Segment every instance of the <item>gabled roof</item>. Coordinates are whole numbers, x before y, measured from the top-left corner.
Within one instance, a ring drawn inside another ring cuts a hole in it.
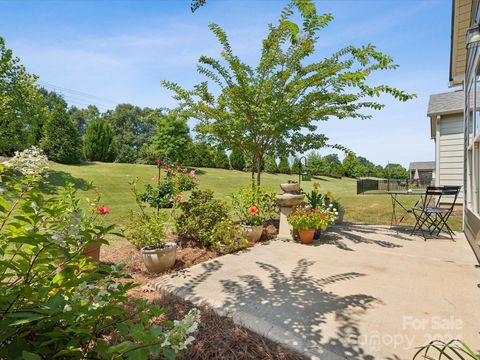
[[[435,170],[436,164],[435,166],[435,161],[425,161],[423,162],[411,162],[409,165],[409,171],[419,170]]]
[[[462,89],[458,91],[450,92],[431,95],[429,101],[427,114],[429,117],[448,114],[463,113],[464,105],[464,93]]]

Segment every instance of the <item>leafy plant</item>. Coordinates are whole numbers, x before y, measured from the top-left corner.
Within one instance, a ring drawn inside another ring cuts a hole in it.
[[[277,211],[276,192],[264,189],[255,185],[251,186],[253,187],[242,188],[237,193],[231,194],[233,208],[236,215],[244,225],[256,226],[261,225],[268,219],[271,219]]]
[[[111,162],[115,160],[115,156],[116,146],[113,133],[110,125],[103,119],[97,118],[90,122],[87,127],[83,145],[83,150],[85,158],[90,161],[94,161]]]
[[[336,219],[331,212],[319,209],[311,209],[310,207],[298,206],[287,216],[287,220],[289,224],[293,226],[294,229],[301,230],[326,229],[325,228]]]
[[[311,192],[306,194],[306,197],[309,205],[311,209],[317,209],[322,207],[324,202],[324,197],[321,193],[319,189],[319,184],[314,182]]]
[[[220,244],[227,244],[231,239],[230,237],[222,238],[218,235],[220,223],[225,222],[229,219],[229,207],[223,200],[215,199],[211,190],[193,190],[188,201],[182,202],[178,205],[182,212],[175,220],[175,223],[179,236],[195,241],[201,246],[210,247],[214,247]],[[224,228],[220,232],[225,233]]]
[[[454,359],[459,360],[480,360],[480,354],[475,353],[469,346],[460,340],[454,339],[447,342],[436,340],[432,341],[428,344],[420,348],[414,356],[413,359],[417,359],[417,357],[421,356],[421,358],[431,360],[436,359],[440,360],[443,359],[450,360]]]
[[[113,226],[105,226],[98,221],[101,216],[109,212],[108,208],[92,202],[90,211],[82,211],[73,186],[69,184],[62,195],[57,197],[47,197],[41,191],[38,178],[33,176],[19,178],[6,175],[0,166],[0,256],[0,358],[18,359],[73,358],[116,359],[120,358],[143,359],[149,356],[162,356],[172,359],[193,340],[192,334],[195,330],[199,315],[196,309],[181,321],[174,323],[158,319],[165,310],[142,300],[128,301],[127,292],[135,286],[121,270],[121,265],[95,265],[81,252],[88,246],[96,242],[107,243],[104,237],[113,233]]]

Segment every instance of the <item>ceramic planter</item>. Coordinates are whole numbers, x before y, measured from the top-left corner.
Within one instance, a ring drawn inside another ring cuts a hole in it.
[[[343,210],[342,212],[338,212],[338,215],[335,221],[335,224],[339,224],[343,223],[343,220],[345,212]]]
[[[255,243],[259,241],[263,233],[263,225],[255,226],[242,225],[243,230],[245,238],[251,243]]]
[[[175,263],[176,259],[176,255],[177,245],[174,243],[166,243],[162,248],[146,247],[142,248],[141,251],[144,263],[147,269],[151,273],[159,273],[167,270],[171,268]]]
[[[82,254],[86,256],[90,257],[91,261],[96,262],[100,262],[100,255],[101,243],[99,242],[95,242],[88,246],[83,249]]]
[[[315,231],[314,229],[309,229],[305,230],[298,230],[299,237],[301,242],[305,244],[308,244],[313,242],[314,235]]]

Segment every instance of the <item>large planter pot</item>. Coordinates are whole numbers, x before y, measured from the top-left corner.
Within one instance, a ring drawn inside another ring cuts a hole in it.
[[[243,225],[242,223],[243,232],[246,239],[251,243],[255,243],[259,241],[263,233],[263,227],[262,225],[258,226],[253,226]]]
[[[305,244],[308,244],[313,242],[315,230],[313,229],[309,229],[307,230],[298,230],[299,237],[301,242]]]
[[[144,263],[147,269],[151,273],[159,273],[167,270],[171,268],[175,263],[176,259],[176,255],[177,245],[174,243],[167,243],[161,248],[143,247],[141,251]]]
[[[96,262],[100,262],[100,255],[101,243],[99,242],[95,242],[88,246],[83,249],[82,254],[86,256],[90,257],[91,261]]]
[[[286,193],[296,193],[300,191],[300,184],[298,183],[282,183],[284,184],[280,184],[281,189]]]
[[[344,216],[345,212],[338,212],[338,215],[335,221],[335,224],[339,224],[343,223]]]

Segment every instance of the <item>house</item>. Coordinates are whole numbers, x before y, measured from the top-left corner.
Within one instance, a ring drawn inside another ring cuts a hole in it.
[[[431,95],[429,101],[427,115],[430,119],[431,137],[435,142],[435,160],[436,176],[434,186],[441,186],[449,185],[458,186],[462,186],[462,190],[459,195],[456,202],[459,205],[463,204],[463,188],[464,176],[463,172],[464,162],[464,145],[463,122],[463,116],[464,94],[463,90]]]
[[[465,92],[463,108],[463,122],[464,142],[463,146],[464,172],[464,181],[463,185],[464,193],[463,220],[464,232],[478,258],[480,259],[480,196],[479,192],[480,180],[480,110],[480,94],[476,94],[480,86],[480,38],[480,0],[453,0],[452,15],[450,70],[449,86],[461,86]]]
[[[409,164],[410,182],[418,181],[421,185],[430,185],[435,184],[435,171],[436,165],[435,161],[424,161],[422,162],[412,162]]]

